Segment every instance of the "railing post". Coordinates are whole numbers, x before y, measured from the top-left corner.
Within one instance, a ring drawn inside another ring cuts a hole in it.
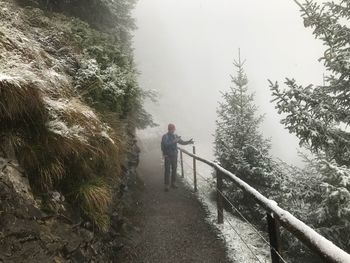
[[[197,176],[196,172],[197,174],[196,165],[196,160],[197,159],[193,158],[193,168],[194,184],[194,192],[197,192]],[[193,147],[193,152],[194,156],[196,153],[196,149],[194,145]]]
[[[183,153],[180,149],[180,156],[181,170],[181,177],[184,178],[184,173],[183,158]]]
[[[217,212],[218,224],[222,224],[223,222],[224,217],[223,215],[224,211],[223,206],[223,195],[222,197],[223,189],[223,180],[221,173],[216,169],[215,168],[217,183],[216,181],[217,187],[217,191],[216,189],[217,194],[217,198],[216,196],[217,202]]]
[[[279,222],[275,219],[271,213],[267,213],[267,220],[269,237],[271,250],[271,255],[272,263],[280,263],[281,250],[280,247],[280,235]]]

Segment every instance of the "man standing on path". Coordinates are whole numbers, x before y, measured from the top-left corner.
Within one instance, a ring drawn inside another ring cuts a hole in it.
[[[170,167],[171,169],[171,185],[173,188],[177,188],[176,182],[177,168],[177,158],[178,154],[177,143],[183,145],[194,144],[193,139],[186,141],[182,141],[181,136],[177,136],[174,132],[175,132],[175,124],[168,124],[168,133],[164,134],[162,138],[161,144],[162,154],[163,152],[165,170],[164,174],[165,178],[165,191],[169,191]]]

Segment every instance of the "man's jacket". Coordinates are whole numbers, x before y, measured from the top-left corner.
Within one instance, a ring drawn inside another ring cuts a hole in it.
[[[168,133],[167,133],[162,136],[161,147],[161,148],[163,155],[172,157],[177,156],[178,153],[177,144],[178,143],[182,145],[186,145],[190,143],[190,141],[184,141],[180,139],[178,142],[174,142],[175,140],[178,136],[174,134]]]

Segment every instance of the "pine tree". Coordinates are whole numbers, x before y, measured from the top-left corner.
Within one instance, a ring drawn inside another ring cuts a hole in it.
[[[222,93],[223,100],[219,105],[217,110],[218,118],[216,122],[215,147],[215,155],[218,162],[225,168],[235,173],[244,180],[255,187],[264,186],[267,180],[262,180],[271,172],[268,155],[270,147],[269,141],[264,139],[262,135],[259,131],[259,127],[265,116],[257,114],[257,108],[254,102],[254,94],[250,93],[248,89],[248,80],[243,68],[245,61],[241,62],[240,54],[238,60],[233,62],[236,69],[236,76],[231,76],[232,85],[228,91]]]
[[[340,165],[350,165],[350,131],[346,128],[350,123],[350,98],[349,94],[350,90],[350,30],[347,24],[350,18],[350,5],[349,1],[327,2],[323,4],[319,4],[312,1],[306,1],[303,5],[296,1],[295,2],[300,6],[304,20],[304,25],[313,29],[313,34],[322,41],[326,47],[324,54],[320,59],[324,64],[328,73],[325,78],[325,84],[317,86],[313,85],[304,86],[300,85],[293,79],[287,79],[285,83],[288,88],[287,90],[282,90],[277,83],[271,83],[271,88],[279,113],[286,114],[282,122],[290,131],[298,136],[300,140],[300,144],[310,146],[314,152],[324,151],[327,157],[335,160]]]

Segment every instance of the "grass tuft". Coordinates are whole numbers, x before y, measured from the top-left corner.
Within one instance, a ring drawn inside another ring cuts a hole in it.
[[[48,163],[44,166],[40,166],[39,171],[39,176],[38,181],[40,184],[40,188],[44,191],[50,190],[62,180],[65,174],[65,169],[64,164],[60,161],[56,159],[56,160],[53,161]]]
[[[109,225],[109,218],[107,213],[112,201],[112,196],[110,187],[101,179],[94,179],[84,183],[80,185],[75,194],[75,198],[80,205],[83,212],[99,229],[103,230],[107,230]]]
[[[0,122],[4,125],[10,127],[26,126],[33,127],[42,127],[46,120],[46,112],[40,91],[33,83],[17,78],[8,77],[0,75]]]

